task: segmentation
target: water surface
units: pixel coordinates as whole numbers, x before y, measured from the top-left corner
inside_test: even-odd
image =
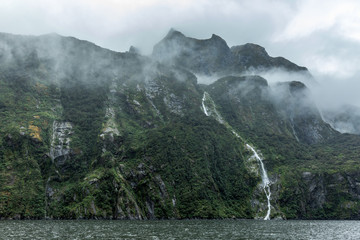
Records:
[[[252,220],[173,220],[151,221],[121,221],[99,220],[87,220],[65,221],[55,220],[51,221],[39,220],[27,220],[25,221],[0,221],[0,239],[227,239],[225,240],[234,239],[360,239],[360,221],[274,221]]]

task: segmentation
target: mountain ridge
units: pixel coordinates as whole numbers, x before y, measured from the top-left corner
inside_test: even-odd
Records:
[[[262,188],[259,166],[250,160],[253,153],[244,145],[250,143],[262,156],[271,184],[271,218],[294,219],[358,219],[360,215],[360,179],[358,159],[360,152],[360,136],[339,133],[323,120],[305,84],[293,81],[273,85],[261,76],[245,75],[251,66],[262,69],[274,66],[308,72],[303,68],[269,56],[263,48],[256,45],[246,45],[249,62],[236,61],[225,41],[215,34],[208,40],[191,39],[174,30],[159,42],[152,56],[143,56],[134,50],[123,53],[115,52],[78,39],[54,36],[22,38],[0,34],[0,161],[0,210],[0,219],[83,219],[242,218],[263,218],[267,211],[267,200]],[[208,85],[198,84],[198,73],[219,75],[219,79]],[[235,47],[240,56],[243,50]],[[207,105],[210,113],[203,112]]]
[[[200,40],[187,37],[179,31],[171,29],[164,39],[154,46],[152,56],[157,60],[161,62],[173,62],[178,65],[183,66],[190,69],[196,73],[201,74],[209,75],[216,72],[221,72],[222,74],[237,73],[241,73],[251,69],[263,70],[278,67],[284,68],[285,70],[297,72],[308,72],[307,68],[298,66],[282,57],[271,58],[264,48],[258,45],[250,43],[229,48],[225,40],[214,34],[208,39],[204,39]]]

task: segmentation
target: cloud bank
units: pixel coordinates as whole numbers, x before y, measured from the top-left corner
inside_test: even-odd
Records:
[[[213,32],[225,39],[230,46],[242,44],[249,42],[260,44],[265,47],[271,56],[282,56],[302,66],[306,66],[320,83],[333,91],[325,94],[318,90],[319,100],[329,94],[334,99],[350,101],[360,105],[360,95],[353,93],[354,89],[360,89],[358,78],[360,74],[360,2],[356,0],[295,0],[291,1],[275,0],[200,0],[196,1],[188,0],[177,1],[165,0],[91,0],[1,0],[0,5],[0,31],[9,33],[38,35],[52,32],[88,40],[106,48],[118,51],[125,51],[133,44],[146,54],[151,53],[153,45],[161,39],[172,26],[188,36],[199,38],[209,38]]]

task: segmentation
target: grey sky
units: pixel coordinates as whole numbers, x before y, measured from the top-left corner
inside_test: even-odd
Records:
[[[209,38],[213,32],[226,40],[229,46],[252,42],[264,46],[271,56],[282,56],[300,65],[308,67],[311,72],[320,81],[336,82],[336,88],[345,91],[354,91],[360,87],[358,80],[360,73],[360,1],[356,0],[195,0],[53,0],[0,0],[0,32],[37,35],[52,32],[88,40],[106,48],[118,51],[125,51],[132,45],[136,46],[146,54],[150,53],[154,44],[160,40],[168,31],[172,27],[183,32],[185,35],[197,38]],[[351,98],[356,104],[360,105],[360,97]],[[343,83],[347,86],[339,87]]]

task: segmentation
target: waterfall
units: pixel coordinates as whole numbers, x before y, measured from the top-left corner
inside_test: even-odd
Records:
[[[206,116],[209,116],[209,114],[205,105],[206,96],[206,92],[204,92],[202,100],[202,107],[204,112]]]
[[[238,138],[245,142],[237,132],[225,121],[216,109],[216,105],[215,104],[208,93],[204,92],[202,99],[202,108],[205,115],[214,117],[219,123],[223,124],[227,128]],[[267,198],[267,202],[268,208],[267,213],[264,219],[265,220],[270,220],[271,206],[270,200],[271,194],[270,185],[271,183],[269,179],[263,163],[262,159],[257,153],[253,147],[246,143],[246,147],[251,150],[253,154],[251,158],[256,158],[260,166],[260,170],[262,181],[262,186],[264,190],[265,194]],[[205,100],[206,101],[211,105],[207,107],[205,104]]]
[[[253,152],[253,156],[251,157],[255,157],[259,163],[260,167],[261,174],[262,180],[262,186],[264,190],[265,194],[267,198],[267,202],[268,208],[267,213],[264,219],[265,220],[270,220],[271,206],[270,200],[271,194],[270,185],[271,183],[269,179],[263,163],[262,159],[254,149],[253,147],[248,144],[245,146]]]

